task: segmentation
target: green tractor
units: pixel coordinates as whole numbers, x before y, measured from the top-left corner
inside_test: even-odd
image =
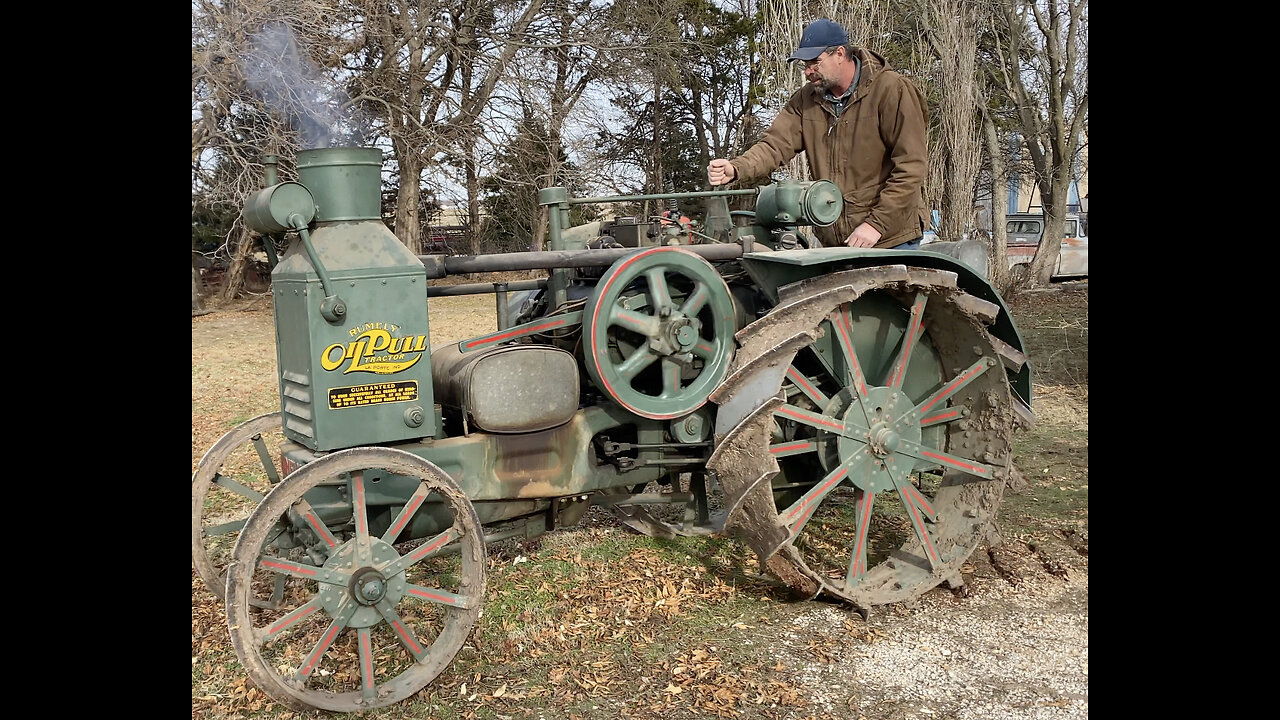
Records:
[[[206,453],[192,477],[192,563],[210,592],[224,599],[233,646],[251,678],[267,694],[288,706],[346,712],[387,706],[410,696],[434,680],[462,647],[485,602],[486,544],[576,525],[592,505],[606,507],[630,528],[654,536],[724,535],[739,538],[757,554],[763,571],[801,598],[827,596],[860,611],[917,597],[940,584],[961,585],[961,567],[991,530],[1012,467],[1012,433],[1032,423],[1029,364],[1011,314],[984,276],[956,258],[933,252],[804,247],[803,227],[831,224],[842,210],[842,196],[828,181],[775,183],[757,189],[573,199],[562,187],[541,192],[550,217],[549,251],[476,256],[412,255],[379,219],[380,150],[351,147],[302,151],[296,182],[279,182],[270,163],[265,187],[247,200],[243,216],[256,231],[289,242],[272,273],[281,409],[235,427]],[[438,347],[430,345],[427,298],[470,293],[494,293],[498,331]],[[645,200],[708,203],[702,225],[674,216],[623,218],[569,228],[569,210],[577,204]],[[431,281],[458,273],[549,270],[544,279],[432,286]],[[754,199],[754,212],[728,212],[728,197]]]

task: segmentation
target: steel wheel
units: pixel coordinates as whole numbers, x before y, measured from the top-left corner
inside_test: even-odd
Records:
[[[944,581],[960,583],[960,568],[990,528],[1007,478],[1014,413],[1005,367],[1021,368],[1022,354],[989,335],[983,325],[994,320],[998,307],[957,290],[953,273],[896,266],[847,271],[794,287],[781,306],[740,333],[742,345],[733,375],[712,398],[723,406],[716,434],[722,441],[708,465],[717,472],[731,508],[728,524],[752,544],[767,569],[799,593],[812,596],[824,591],[863,608],[913,598]]]
[[[256,417],[238,426],[219,439],[204,455],[192,476],[192,512],[191,541],[193,566],[208,589],[220,599],[225,597],[226,569],[241,529],[263,498],[284,476],[280,469],[279,447],[284,440],[280,411]]]
[[[673,247],[658,247],[631,255],[616,262],[599,282],[584,308],[584,362],[595,385],[629,411],[650,419],[671,419],[691,412],[705,404],[709,392],[720,384],[728,369],[732,351],[735,316],[732,295],[714,267],[695,254]]]
[[[297,469],[267,496],[241,532],[227,580],[228,624],[237,655],[257,686],[276,700],[294,707],[347,712],[388,706],[412,695],[435,679],[459,652],[480,612],[486,579],[484,539],[472,503],[440,468],[416,455],[388,448],[358,448],[333,453]],[[368,498],[380,494],[390,477],[420,481],[379,537],[370,531]],[[418,511],[438,513],[442,507],[452,519],[450,527],[408,551],[392,543],[410,527]]]

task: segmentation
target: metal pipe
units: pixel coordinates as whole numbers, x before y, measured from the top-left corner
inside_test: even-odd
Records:
[[[743,190],[713,191],[703,191],[679,193],[672,193],[620,196],[606,196],[572,199],[564,201],[569,205],[610,202],[677,199],[730,196],[757,195],[759,189],[745,189]]]
[[[507,295],[508,283],[493,283],[496,299],[496,309],[497,331],[505,330],[510,326],[509,311],[507,300]]]
[[[609,248],[597,249],[509,253],[472,256],[447,256],[442,260],[446,275],[457,274],[580,267],[608,267],[621,258],[653,248]],[[736,243],[718,243],[714,244],[679,246],[684,250],[694,253],[711,262],[721,262],[741,258],[744,249]],[[435,258],[440,256],[419,256],[420,259]]]
[[[428,286],[428,297],[473,295],[478,294],[486,294],[495,292],[496,283],[473,283],[448,286]],[[509,291],[537,290],[546,286],[548,280],[544,279],[528,280],[504,283]]]

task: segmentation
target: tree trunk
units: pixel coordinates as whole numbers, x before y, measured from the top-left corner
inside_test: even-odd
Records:
[[[422,241],[422,229],[418,217],[421,199],[421,185],[422,163],[416,148],[400,147],[403,143],[397,142],[397,154],[400,165],[400,185],[396,203],[395,234],[406,247],[415,255],[423,254]]]
[[[991,239],[988,278],[995,287],[1005,296],[1014,289],[1008,261],[1006,224],[1007,206],[1006,186],[1008,179],[1008,172],[1005,160],[1005,149],[1001,141],[994,121],[988,112],[982,112],[982,123],[991,173]]]

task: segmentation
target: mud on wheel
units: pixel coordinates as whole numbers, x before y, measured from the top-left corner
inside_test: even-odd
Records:
[[[999,307],[957,289],[955,273],[900,266],[886,266],[835,273],[781,288],[779,306],[737,334],[741,346],[729,378],[710,398],[719,404],[716,450],[708,465],[724,489],[729,512],[727,526],[754,548],[766,570],[800,595],[811,597],[824,593],[863,608],[913,598],[945,581],[959,585],[961,567],[991,528],[1010,467],[1015,407],[1006,370],[1018,371],[1026,357],[986,331],[999,315]]]
[[[440,468],[416,455],[388,448],[359,448],[337,452],[304,465],[284,479],[261,503],[241,531],[227,579],[228,624],[235,651],[257,687],[278,701],[296,708],[349,712],[386,706],[407,698],[435,679],[461,648],[479,614],[486,581],[484,543],[480,524],[470,500]],[[416,490],[379,533],[370,529],[371,498],[379,493],[378,483],[393,477],[419,480]],[[395,544],[421,512],[443,518],[444,530],[411,547]]]

